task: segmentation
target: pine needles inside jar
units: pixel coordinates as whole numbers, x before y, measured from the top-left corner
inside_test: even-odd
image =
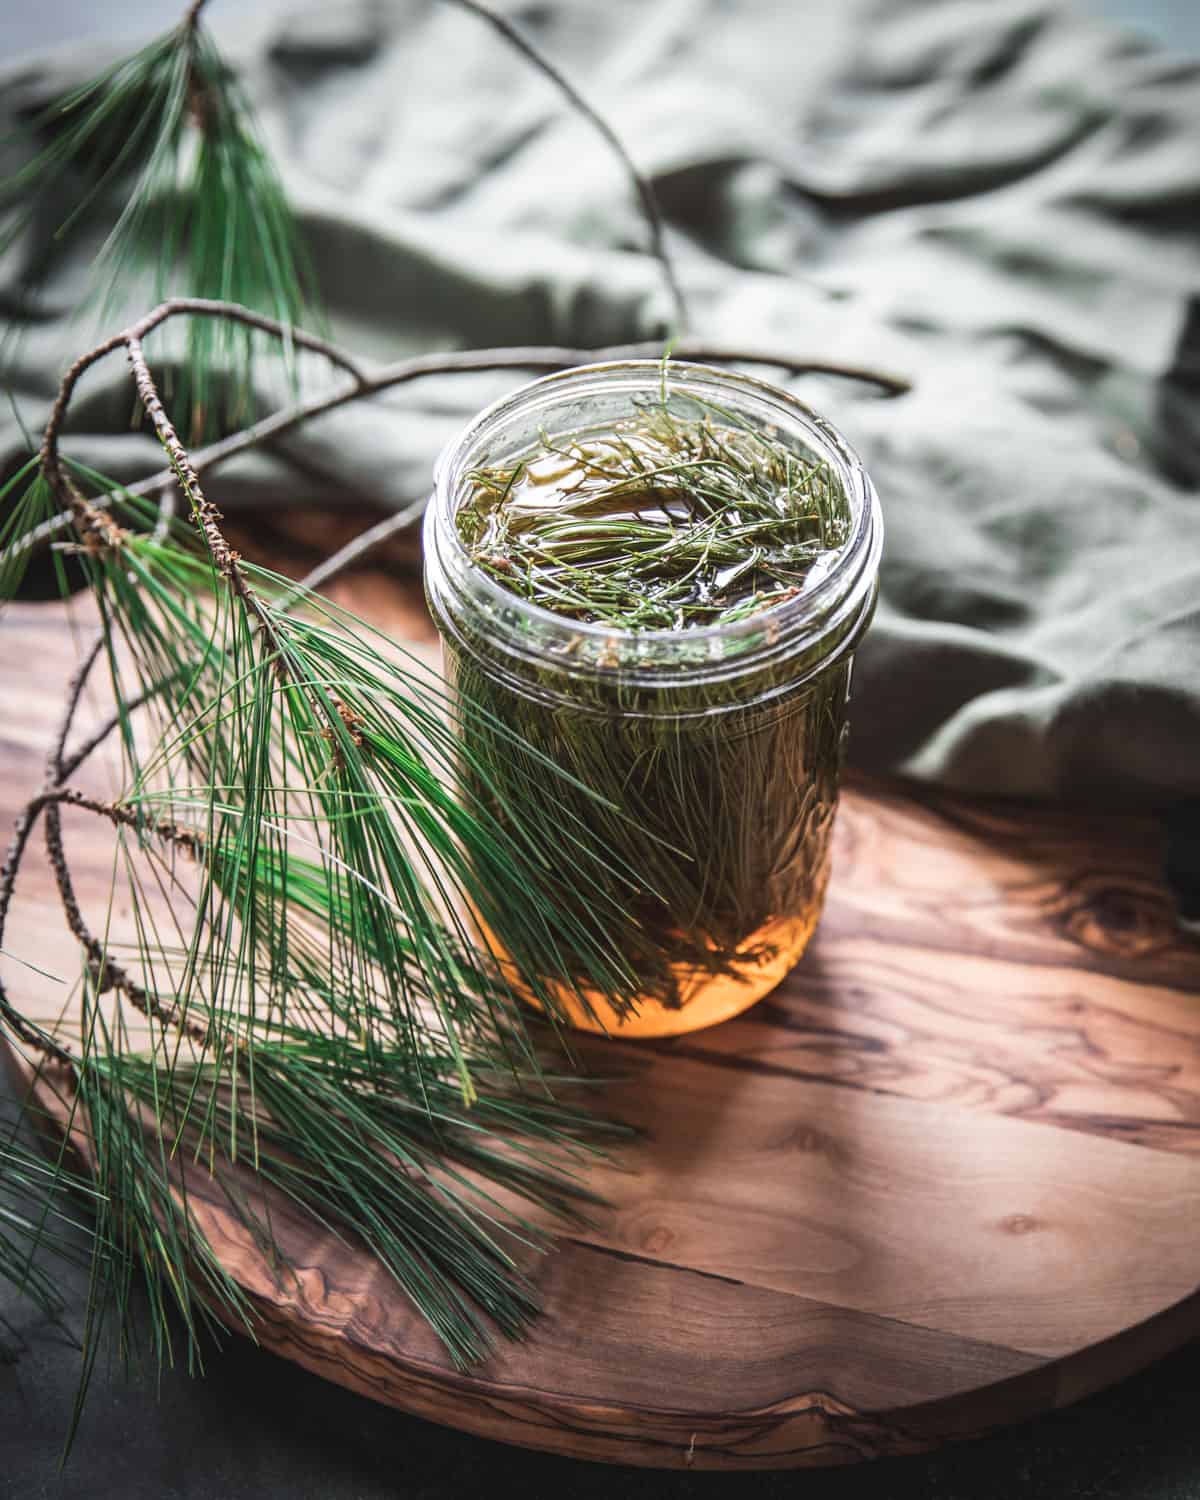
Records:
[[[560,851],[577,876],[578,901],[593,910],[597,887],[620,920],[608,933],[639,979],[640,999],[676,1011],[718,985],[735,994],[777,980],[802,951],[821,908],[843,736],[849,670],[844,658],[826,670],[768,649],[780,630],[778,607],[806,591],[836,558],[852,527],[848,498],[831,466],[717,405],[667,394],[664,390],[617,423],[560,436],[543,431],[537,447],[505,465],[471,471],[454,522],[473,564],[514,596],[586,627],[551,659],[515,663],[491,633],[460,621],[447,652],[471,759],[492,767],[492,786],[468,779],[468,795]],[[614,1005],[611,990],[564,941],[560,971],[535,978],[596,997],[594,1023],[641,1007]],[[701,669],[648,682],[637,638],[647,632],[672,632],[680,648],[700,629],[692,659]],[[703,671],[706,657],[745,652],[754,662],[731,693],[728,678]],[[573,814],[568,826],[545,802],[546,764],[555,765]],[[501,951],[508,948],[503,924],[489,931]],[[501,723],[509,733],[505,744],[491,741]],[[596,650],[595,626],[612,629]],[[629,869],[639,872],[636,891],[626,885]]]
[[[511,466],[474,471],[472,494],[456,516],[459,532],[477,564],[506,588],[558,614],[623,630],[673,629],[730,623],[797,594],[813,570],[845,541],[849,520],[846,501],[826,461],[807,460],[715,407],[690,420],[675,415],[665,398],[611,431],[542,438],[540,450]]]

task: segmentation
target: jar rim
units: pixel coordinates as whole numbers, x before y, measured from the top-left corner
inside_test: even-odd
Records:
[[[580,640],[601,643],[644,660],[660,649],[664,654],[685,647],[694,668],[726,646],[766,635],[773,644],[822,636],[829,618],[866,590],[873,604],[875,574],[882,542],[882,526],[877,495],[858,454],[833,425],[792,393],[755,376],[694,362],[672,361],[665,367],[670,392],[685,396],[721,390],[724,394],[750,398],[758,418],[773,416],[833,468],[846,493],[852,516],[851,534],[830,556],[830,565],[811,587],[735,621],[708,625],[645,630],[571,618],[505,589],[474,562],[454,523],[463,477],[478,463],[470,460],[505,420],[541,406],[551,410],[562,398],[585,395],[590,384],[609,395],[625,381],[634,395],[658,388],[664,369],[663,361],[640,359],[578,365],[526,383],[483,409],[442,451],[434,465],[434,489],[427,518],[427,571],[433,558],[470,578],[470,590],[494,612],[510,611],[550,632],[568,631]]]

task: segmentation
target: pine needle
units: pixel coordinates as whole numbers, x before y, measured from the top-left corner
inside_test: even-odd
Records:
[[[64,1307],[56,1267],[66,1265],[86,1267],[94,1256],[102,1261],[110,1247],[72,1200],[71,1194],[95,1205],[100,1197],[95,1186],[67,1169],[66,1165],[30,1148],[18,1135],[19,1120],[0,1121],[0,1278],[23,1296],[47,1319],[60,1325]],[[9,1328],[9,1348],[0,1337],[0,1358],[11,1352],[16,1330]]]

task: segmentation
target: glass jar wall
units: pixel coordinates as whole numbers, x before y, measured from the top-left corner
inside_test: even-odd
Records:
[[[519,992],[540,998],[577,1026],[634,1036],[666,1035],[710,1026],[745,1009],[775,986],[803,953],[819,918],[829,872],[831,832],[843,756],[852,654],[873,609],[881,534],[878,503],[864,468],[837,432],[791,395],[747,376],[698,366],[633,362],[581,368],[535,382],[481,414],[441,457],[426,525],[426,583],[467,754],[461,792],[467,808],[480,803],[537,843],[541,857],[570,870],[574,900],[565,903],[553,937],[554,973],[509,976]],[[521,460],[550,435],[625,432],[641,410],[665,402],[682,422],[716,411],[740,433],[759,435],[806,466],[820,465],[840,518],[837,540],[808,567],[802,586],[722,624],[635,630],[562,615],[504,586],[464,541],[459,521],[478,473]],[[504,922],[521,923],[526,913],[494,914],[482,937],[503,963],[508,947]],[[613,951],[613,962],[597,973],[597,930]]]

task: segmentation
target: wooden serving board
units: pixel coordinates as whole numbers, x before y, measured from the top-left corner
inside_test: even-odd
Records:
[[[423,1324],[372,1259],[276,1203],[273,1223],[297,1274],[278,1281],[198,1171],[189,1181],[209,1236],[258,1309],[261,1344],[337,1382],[409,1412],[512,1443],[620,1463],[721,1469],[824,1464],[913,1451],[1040,1413],[1125,1376],[1200,1330],[1200,949],[1178,933],[1159,875],[1161,848],[1149,822],[980,805],[854,782],[843,800],[827,914],[808,954],[782,988],[740,1020],[665,1043],[586,1042],[592,1060],[630,1075],[606,1095],[611,1110],[645,1127],[645,1139],[592,1177],[612,1206],[536,1268],[547,1311],[530,1336],[469,1375],[454,1372]],[[0,803],[9,820],[35,787],[76,648],[62,607],[20,605],[5,622]],[[10,927],[10,949],[53,973],[76,963],[45,868],[32,861]],[[112,835],[97,819],[70,824],[69,849],[82,905],[104,909]],[[411,598],[382,614],[428,644],[428,628]],[[5,957],[2,972],[18,1000],[37,989],[36,975]]]

